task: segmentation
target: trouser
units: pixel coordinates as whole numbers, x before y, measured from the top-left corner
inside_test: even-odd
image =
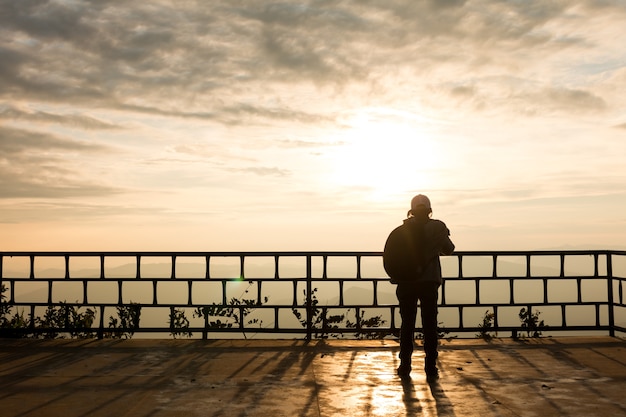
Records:
[[[438,338],[437,323],[437,310],[438,290],[439,284],[432,282],[419,282],[415,283],[401,283],[397,285],[396,293],[399,303],[401,317],[402,321],[400,335],[400,352],[399,357],[402,363],[406,365],[410,365],[414,346],[414,335],[417,311],[417,303],[420,302],[420,306],[424,339],[425,365],[426,370],[432,370],[436,367]]]

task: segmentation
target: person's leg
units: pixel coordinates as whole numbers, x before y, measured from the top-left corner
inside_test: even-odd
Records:
[[[401,320],[402,320],[400,332],[400,351],[399,356],[401,363],[397,373],[401,376],[408,376],[411,370],[411,358],[414,347],[414,334],[417,310],[417,296],[415,290],[399,283],[396,292],[399,303]]]
[[[420,299],[421,314],[424,339],[425,365],[425,371],[428,377],[436,377],[438,374],[436,363],[438,355],[437,303],[438,295],[438,284],[425,283],[420,289],[419,293]]]

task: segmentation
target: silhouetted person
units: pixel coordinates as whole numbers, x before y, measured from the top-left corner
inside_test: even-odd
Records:
[[[386,244],[386,252],[388,246],[396,245],[395,253],[401,252],[400,246],[411,255],[411,265],[405,265],[398,271],[385,267],[397,288],[396,293],[399,303],[400,313],[402,321],[400,335],[400,365],[397,370],[399,376],[408,377],[411,371],[411,359],[414,348],[414,334],[418,301],[420,302],[425,354],[425,373],[429,381],[435,380],[439,377],[436,363],[438,355],[437,304],[439,286],[443,283],[439,255],[450,255],[455,247],[449,237],[450,233],[443,221],[431,219],[432,213],[430,201],[426,196],[419,194],[412,199],[408,217],[400,227],[392,232]],[[399,237],[391,238],[397,229]],[[405,254],[396,256],[409,256]]]

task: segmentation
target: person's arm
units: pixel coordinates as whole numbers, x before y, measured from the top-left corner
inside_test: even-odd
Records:
[[[449,236],[449,230],[448,233],[443,237],[441,246],[440,253],[444,255],[448,255],[452,254],[455,248],[454,244],[451,240]]]
[[[454,251],[455,247],[449,236],[450,234],[449,230],[444,223],[438,220],[431,221],[433,230],[432,231],[432,248],[436,255],[450,255]]]

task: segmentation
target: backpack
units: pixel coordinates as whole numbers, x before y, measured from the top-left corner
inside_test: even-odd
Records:
[[[383,257],[383,265],[386,272],[391,279],[392,283],[408,282],[418,280],[427,262],[424,262],[424,225],[405,220],[403,224],[395,228],[389,235],[384,246]]]

